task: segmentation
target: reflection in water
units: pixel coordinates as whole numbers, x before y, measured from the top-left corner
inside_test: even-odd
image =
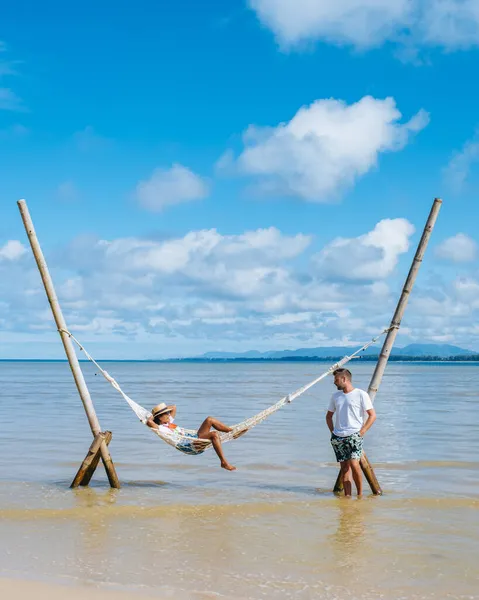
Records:
[[[353,566],[347,557],[357,553],[364,543],[365,525],[365,513],[371,506],[370,502],[342,497],[338,499],[338,509],[337,528],[332,538],[332,545],[338,555],[338,561],[345,561],[345,566]]]
[[[374,507],[374,498],[357,499],[341,497],[337,501],[336,518],[337,527],[329,537],[333,562],[338,573],[338,583],[345,580],[352,584],[357,585],[359,581],[363,579],[368,570],[368,565],[372,558],[372,537],[374,533],[374,524],[370,518]]]
[[[75,551],[79,576],[84,582],[90,581],[98,570],[98,562],[104,559],[110,552],[111,537],[110,524],[105,518],[106,510],[118,501],[118,491],[110,488],[100,490],[87,487],[72,490],[76,507],[81,515],[74,525],[78,532],[75,537]]]
[[[87,509],[102,506],[114,505],[117,502],[119,494],[119,490],[109,488],[79,487],[71,490],[76,506]],[[90,511],[85,511],[86,515]]]

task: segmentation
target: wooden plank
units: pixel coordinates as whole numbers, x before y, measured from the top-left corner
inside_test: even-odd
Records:
[[[101,447],[94,455],[90,465],[85,471],[83,476],[80,482],[80,486],[88,486],[93,475],[99,463],[101,456]],[[102,434],[103,436],[104,442],[107,446],[110,444],[112,437],[112,432],[107,431]]]
[[[92,465],[97,456],[99,461],[100,453],[100,448],[102,443],[104,439],[104,433],[98,433],[95,437],[89,449],[87,454],[80,467],[70,487],[73,488],[78,487],[83,479],[87,471]],[[95,463],[98,464],[98,461]]]

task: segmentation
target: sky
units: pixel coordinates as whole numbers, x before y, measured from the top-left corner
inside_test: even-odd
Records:
[[[63,358],[63,352],[15,201],[26,199],[70,330],[100,359],[149,359],[198,355],[211,351],[238,351],[363,344],[389,323],[434,198],[442,197],[443,204],[396,343],[448,343],[479,351],[478,191],[479,187],[479,0],[220,0],[157,2],[151,0],[68,3],[18,0],[2,7],[0,18],[0,358]]]

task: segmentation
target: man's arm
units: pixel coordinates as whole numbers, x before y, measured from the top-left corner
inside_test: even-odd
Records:
[[[333,418],[334,412],[329,410],[328,411],[326,415],[326,422],[331,433],[332,433],[334,429]]]
[[[366,411],[368,416],[359,433],[360,433],[361,437],[363,437],[367,431],[368,431],[375,421],[376,419],[376,412],[374,408],[373,408]]]

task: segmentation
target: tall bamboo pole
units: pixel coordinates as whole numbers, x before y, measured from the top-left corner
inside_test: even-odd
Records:
[[[393,346],[415,281],[420,267],[442,203],[442,199],[436,198],[433,204],[409,272],[405,283],[397,306],[391,322],[391,328],[387,334],[368,389],[368,392],[373,403],[378,390]]]
[[[94,437],[101,433],[101,429],[81,368],[70,337],[65,332],[67,327],[44,256],[36,234],[30,214],[25,200],[19,200],[17,203],[43,283],[54,318],[58,330],[67,356],[70,367]],[[120,483],[107,446],[103,439],[100,447],[101,455],[111,487],[120,489]]]
[[[443,201],[439,198],[435,198],[418,246],[411,266],[403,288],[387,334],[385,339],[372,377],[369,385],[368,392],[373,403],[378,390],[392,349],[411,293],[429,241]],[[378,495],[383,494],[376,477],[373,469],[367,458],[366,454],[363,453],[360,464],[364,474],[374,494]],[[340,475],[338,475],[334,489],[335,492],[342,491],[343,487]]]

